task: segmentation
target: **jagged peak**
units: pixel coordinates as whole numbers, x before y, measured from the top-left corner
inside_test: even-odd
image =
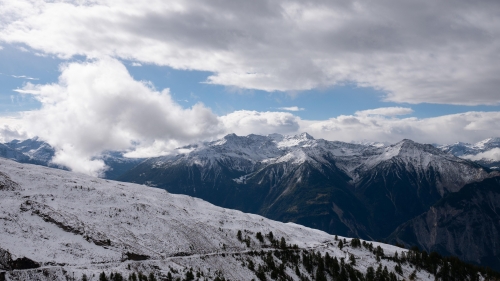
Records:
[[[300,134],[294,136],[294,138],[305,139],[310,140],[314,140],[314,137],[307,133],[308,132],[304,132]]]
[[[492,144],[496,145],[497,143],[500,147],[500,138],[497,137],[497,138],[492,137],[478,142],[472,145],[473,147],[478,148],[484,148],[489,145]]]
[[[234,139],[239,137],[234,133],[231,133],[226,135],[222,138],[225,139]]]
[[[280,134],[275,133],[267,135],[267,137],[275,141],[279,141],[278,142],[283,140],[284,138],[284,136]]]

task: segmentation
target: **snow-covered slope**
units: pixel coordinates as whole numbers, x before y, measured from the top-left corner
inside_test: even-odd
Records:
[[[400,142],[386,147],[372,149],[372,151],[352,173],[358,176],[362,176],[367,172],[382,172],[389,165],[399,166],[401,170],[412,172],[415,176],[417,181],[427,180],[428,181],[436,181],[437,187],[441,196],[449,192],[456,192],[466,184],[479,181],[490,176],[486,171],[466,160],[453,156],[438,149],[431,145],[425,144],[420,144],[410,140],[404,140]]]
[[[453,144],[447,145],[438,145],[437,147],[442,150],[446,152],[450,153],[458,157],[471,160],[476,162],[482,165],[496,170],[500,170],[500,138],[489,138],[473,144],[469,143],[458,142]]]
[[[262,244],[256,237],[257,231],[265,234],[272,231],[276,239],[284,238],[287,244],[296,244],[300,249],[318,251],[347,261],[352,253],[356,261],[355,269],[365,273],[369,266],[376,268],[380,264],[393,272],[396,262],[386,259],[377,262],[373,253],[364,247],[349,247],[349,237],[345,248],[339,249],[333,235],[291,223],[285,224],[237,211],[220,208],[198,199],[181,195],[173,195],[163,190],[127,183],[114,182],[65,171],[0,159],[0,272],[15,264],[27,267],[41,266],[36,269],[19,269],[0,274],[7,280],[66,280],[74,275],[79,281],[83,274],[96,278],[101,271],[127,274],[135,271],[152,272],[159,277],[166,277],[168,270],[182,276],[190,268],[202,273],[211,280],[220,275],[233,280],[245,280],[256,279],[255,272],[247,267],[250,260],[257,266],[265,264],[261,256],[272,249],[266,239]],[[407,250],[384,244],[372,243],[382,248],[386,256],[393,256],[397,250],[400,254]],[[286,273],[293,280],[299,280],[295,269],[307,276],[307,271],[301,264],[297,269],[289,268],[286,263]],[[420,271],[416,273],[418,280],[435,280],[429,272]],[[402,265],[403,277],[407,279],[414,269],[407,263]],[[238,231],[242,231],[246,243],[242,243],[237,237]]]

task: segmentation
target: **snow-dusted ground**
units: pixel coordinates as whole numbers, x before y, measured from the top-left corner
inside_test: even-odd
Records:
[[[350,253],[357,257],[356,268],[362,272],[369,266],[377,267],[378,263],[372,253],[363,248],[344,247],[341,251],[332,235],[295,224],[276,222],[260,216],[217,207],[199,199],[187,196],[170,194],[163,190],[139,185],[109,181],[75,173],[33,165],[23,164],[0,158],[0,250],[9,251],[13,260],[25,257],[41,264],[39,269],[16,270],[5,273],[7,280],[66,280],[66,276],[74,276],[79,280],[84,273],[96,280],[99,272],[122,272],[127,276],[131,271],[153,272],[164,277],[170,268],[178,269],[179,274],[190,268],[204,272],[205,276],[214,279],[216,270],[230,280],[247,280],[256,279],[255,274],[242,264],[250,258],[257,265],[262,263],[261,257],[246,255],[251,250],[271,250],[256,239],[255,235],[258,231],[264,234],[272,231],[277,239],[284,237],[289,244],[295,244],[302,249],[314,249],[341,258],[348,258]],[[373,242],[374,246],[381,245],[386,255],[392,256],[396,251],[400,253],[406,250],[389,245]],[[148,257],[145,261],[127,260],[127,252]],[[237,239],[238,229],[251,241],[249,247]],[[421,280],[434,280],[433,276],[428,277],[428,273],[421,271],[416,275]],[[382,265],[393,271],[395,263],[382,259]],[[404,276],[407,280],[413,269],[403,264]],[[298,280],[291,270],[291,276]]]

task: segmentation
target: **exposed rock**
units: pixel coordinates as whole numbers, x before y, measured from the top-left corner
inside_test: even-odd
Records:
[[[0,191],[12,191],[18,188],[19,186],[18,184],[10,179],[10,177],[5,174],[1,172],[0,173]]]
[[[435,251],[445,254],[457,256],[462,259],[479,264],[486,265],[500,271],[500,177],[494,177],[480,182],[467,185],[458,192],[450,194],[431,207],[430,210],[402,225],[391,235],[390,241],[402,243],[408,246],[417,245],[427,251]]]

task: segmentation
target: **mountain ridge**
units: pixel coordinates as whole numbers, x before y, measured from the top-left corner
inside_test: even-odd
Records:
[[[321,231],[290,223],[286,224],[270,220],[256,215],[220,208],[198,199],[183,195],[173,195],[163,190],[127,183],[114,182],[65,171],[0,159],[0,191],[3,195],[0,210],[0,273],[4,280],[65,280],[87,276],[94,279],[101,274],[119,273],[126,276],[135,272],[148,272],[161,279],[168,279],[170,275],[181,278],[195,272],[212,281],[222,277],[235,280],[266,279],[276,274],[294,280],[317,277],[316,273],[331,267],[327,264],[322,267],[315,262],[309,266],[308,259],[331,258],[350,272],[333,272],[329,269],[322,274],[364,274],[380,265],[386,272],[405,278],[413,275],[421,280],[433,280],[434,273],[423,270],[414,271],[410,262],[402,263],[391,258],[397,254],[410,259],[413,253],[408,250],[377,242],[365,243],[355,239],[333,236]],[[259,238],[258,233],[266,234],[265,238]]]

